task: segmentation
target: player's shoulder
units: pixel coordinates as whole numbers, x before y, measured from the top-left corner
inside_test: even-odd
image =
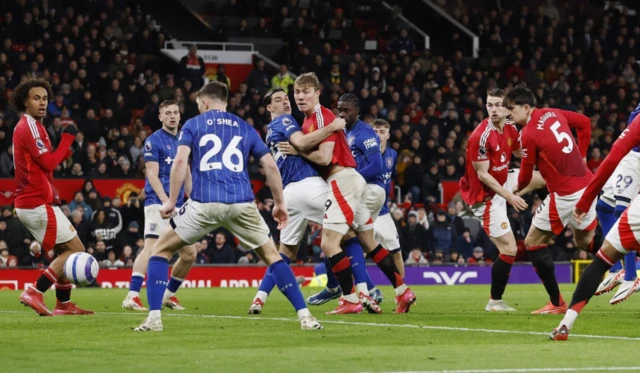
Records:
[[[316,114],[316,116],[319,116],[323,119],[331,119],[331,120],[335,119],[335,115],[332,110],[322,105],[318,104],[314,111]]]
[[[389,153],[387,154],[391,157],[397,157],[398,154],[396,150],[390,147],[388,147],[385,149],[385,153]]]

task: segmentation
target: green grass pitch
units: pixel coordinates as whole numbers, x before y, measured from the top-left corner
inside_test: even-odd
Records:
[[[265,372],[417,372],[454,370],[511,371],[531,372],[536,371],[577,370],[602,371],[623,367],[627,370],[639,370],[638,353],[640,346],[640,294],[617,306],[609,305],[610,294],[594,298],[577,321],[568,342],[552,342],[546,337],[563,316],[555,315],[534,316],[528,313],[547,302],[542,285],[508,286],[505,299],[519,311],[512,313],[488,313],[484,311],[489,291],[488,286],[414,286],[418,301],[409,314],[393,314],[392,288],[384,288],[383,315],[328,316],[323,313],[335,308],[335,302],[309,309],[324,323],[325,329],[318,331],[302,331],[291,307],[279,292],[274,292],[268,301],[262,315],[248,316],[246,310],[256,290],[244,288],[210,289],[183,289],[177,294],[187,311],[163,311],[164,333],[137,333],[132,331],[147,314],[121,310],[121,302],[126,293],[125,289],[77,289],[71,297],[80,306],[98,312],[90,316],[38,317],[33,311],[18,304],[19,292],[0,292],[0,372]],[[574,285],[566,285],[562,287],[564,297],[570,299]],[[50,290],[45,301],[53,308],[54,292]],[[305,297],[318,289],[303,288]]]

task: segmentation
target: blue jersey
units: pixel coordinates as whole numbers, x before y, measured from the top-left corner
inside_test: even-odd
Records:
[[[192,151],[192,174],[193,186],[190,198],[201,203],[209,203],[214,202],[230,204],[251,202],[255,199],[247,169],[248,158],[252,156],[257,161],[270,151],[262,141],[257,131],[238,116],[227,112],[212,110],[201,114],[187,121],[181,131],[178,141],[179,145],[188,146]]]
[[[385,201],[379,214],[381,216],[389,213],[387,205],[389,197],[391,190],[391,182],[396,175],[397,153],[394,149],[387,147],[382,155],[383,159],[384,176],[384,187],[386,195]]]
[[[358,120],[348,132],[347,130],[347,141],[357,165],[356,170],[360,173],[363,168],[368,164],[367,158],[373,156],[377,156],[381,157],[381,154],[378,136],[370,125],[362,121]],[[384,188],[384,178],[382,174],[378,174],[366,180],[367,184],[374,184]]]
[[[638,104],[638,105],[635,109],[630,115],[628,121],[628,127],[632,122],[640,113],[640,104]],[[640,146],[637,146],[632,149],[632,150],[636,152],[640,152]]]
[[[178,142],[178,137],[173,135],[165,130],[161,129],[156,131],[146,139],[144,147],[144,162],[157,162],[159,166],[158,173],[158,177],[163,186],[163,189],[166,195],[169,196],[170,190],[170,175],[172,164],[177,152]],[[163,203],[154,191],[147,178],[145,184],[145,206]],[[177,200],[176,206],[181,206],[184,201],[184,189],[181,189],[180,194]]]
[[[301,130],[294,117],[288,114],[284,114],[271,121],[268,126],[268,130],[266,138],[266,142],[278,166],[282,177],[283,187],[290,183],[299,181],[309,177],[319,176],[318,171],[310,165],[300,156],[288,156],[281,153],[278,146],[278,142],[287,142],[292,134]]]

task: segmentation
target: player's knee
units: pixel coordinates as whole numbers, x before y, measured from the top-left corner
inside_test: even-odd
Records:
[[[511,256],[516,256],[517,252],[517,246],[514,244],[504,244],[499,246],[498,245],[498,249],[501,254]]]
[[[183,250],[180,254],[180,258],[187,263],[194,263],[196,259],[197,255],[196,250],[194,246],[193,247],[192,245],[190,250]]]

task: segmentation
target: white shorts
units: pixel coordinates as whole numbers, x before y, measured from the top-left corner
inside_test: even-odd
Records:
[[[182,241],[188,244],[193,244],[207,234],[221,226],[225,228],[238,238],[245,248],[254,249],[266,243],[270,238],[270,232],[268,227],[259,212],[255,203],[251,202],[234,204],[212,203],[202,203],[192,200],[188,200],[174,217],[170,219],[170,224]]]
[[[289,221],[285,228],[281,230],[280,237],[281,243],[288,245],[298,245],[304,235],[309,222],[312,221],[321,224],[323,221],[323,216],[328,193],[328,186],[324,179],[320,177],[311,177],[300,181],[288,184],[283,191],[284,200],[286,204],[289,215]]]
[[[69,220],[58,206],[45,205],[41,205],[33,209],[26,209],[16,208],[16,214],[20,220],[34,237],[36,241],[40,242],[42,247],[45,252],[53,249],[55,245],[65,243],[77,236],[77,232]]]
[[[153,238],[151,239],[156,239],[159,237],[160,233],[169,223],[169,219],[163,219],[160,214],[159,210],[162,206],[158,204],[152,204],[154,205],[145,206],[144,209],[145,226],[144,227],[144,239]]]
[[[362,232],[374,229],[374,224],[385,201],[386,197],[386,191],[381,187],[374,184],[367,184],[365,197],[360,202],[356,211],[356,221],[364,221],[364,223],[357,226],[356,231]]]
[[[550,193],[538,208],[531,223],[539,229],[545,231],[552,231],[555,235],[561,234],[565,227],[569,226],[575,229],[586,231],[593,231],[597,226],[595,206],[598,201],[594,200],[582,223],[578,224],[573,215],[573,210],[576,205],[583,194],[584,189],[573,194],[565,196],[560,196],[556,193]]]
[[[352,168],[345,168],[345,169],[330,176],[327,181],[329,191],[327,197],[325,208],[323,223],[323,228],[329,229],[344,234],[348,233],[349,228],[356,228],[368,222],[371,216],[366,209],[359,211],[357,210],[361,200],[366,197],[366,182],[362,176]]]
[[[627,208],[606,236],[606,240],[617,250],[622,253],[625,254],[631,251],[640,251],[640,243],[638,239],[640,236],[640,198],[634,198],[629,208]]]
[[[394,252],[400,249],[399,235],[395,224],[391,216],[388,212],[387,214],[381,215],[375,220],[374,227],[374,239],[378,242],[390,252]]]
[[[511,231],[510,222],[507,213],[507,201],[501,196],[497,194],[489,201],[477,203],[471,207],[474,217],[482,223],[482,226],[487,236],[495,238],[503,236]],[[516,187],[519,174],[519,169],[513,169],[509,171],[507,180],[503,186],[506,189],[511,192]]]
[[[603,192],[600,198],[609,205],[613,207],[617,204],[628,206],[633,199],[637,196],[640,191],[640,152],[631,151],[622,159],[609,179],[603,188]]]

